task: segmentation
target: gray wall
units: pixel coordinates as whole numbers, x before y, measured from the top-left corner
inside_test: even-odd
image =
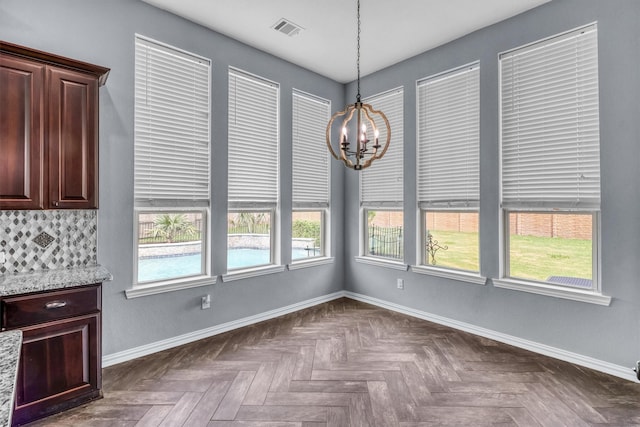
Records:
[[[366,96],[402,85],[405,89],[405,215],[407,264],[414,264],[418,231],[416,223],[415,145],[416,141],[415,84],[418,79],[478,60],[480,64],[481,103],[480,134],[481,204],[480,211],[481,273],[491,279],[499,276],[499,168],[498,53],[596,21],[598,25],[599,48],[602,199],[601,220],[602,293],[613,297],[611,305],[607,307],[492,287],[491,280],[485,287],[452,280],[355,263],[352,257],[358,254],[358,180],[355,174],[346,174],[345,229],[348,233],[345,249],[345,283],[348,290],[427,312],[624,366],[632,367],[640,356],[640,264],[638,257],[640,250],[640,188],[639,104],[637,98],[640,91],[640,27],[640,3],[636,0],[555,0],[536,9],[484,29],[366,77],[362,82],[362,95]],[[405,278],[405,290],[396,290],[396,278]],[[348,99],[353,97],[355,89],[352,83],[347,90]]]
[[[333,253],[336,263],[227,283],[173,292],[127,300],[123,291],[132,286],[133,250],[133,176],[134,34],[138,33],[209,58],[213,62],[212,121],[212,262],[214,274],[224,273],[226,266],[227,97],[227,66],[234,66],[280,83],[281,109],[281,178],[283,263],[289,260],[291,208],[291,91],[296,88],[331,100],[334,111],[344,107],[344,89],[342,85],[136,0],[1,0],[0,5],[0,39],[112,68],[107,83],[100,91],[100,207],[98,215],[98,262],[113,272],[114,280],[104,285],[103,296],[103,354],[107,355],[335,292],[343,288],[342,242],[337,238],[342,232],[343,169],[336,163],[332,163],[332,201],[335,212],[333,224]],[[200,310],[200,295],[212,293],[212,309]]]

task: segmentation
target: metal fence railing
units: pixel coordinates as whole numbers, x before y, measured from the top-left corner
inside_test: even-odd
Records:
[[[228,224],[228,234],[270,234],[270,224],[266,223],[267,224],[261,224],[244,225],[242,224],[238,225]]]
[[[157,225],[153,222],[140,222],[138,226],[138,234],[139,242],[143,244],[146,243],[166,243],[167,241],[166,237],[162,235],[154,235],[154,230]],[[191,233],[178,231],[173,235],[173,242],[195,241],[200,240],[202,229],[202,220],[196,218],[193,222],[195,233]]]
[[[368,227],[368,250],[370,255],[372,255],[396,259],[403,259],[403,230],[401,226],[391,227],[383,227],[372,225]]]
[[[368,253],[371,255],[396,259],[403,259],[403,230],[401,226],[393,227],[382,227],[373,225],[368,227]],[[155,224],[152,222],[140,222],[138,229],[140,243],[162,243],[166,242],[165,236],[154,236],[154,228]],[[243,225],[229,225],[228,230],[229,234],[270,234],[270,224],[255,224],[251,226]],[[174,237],[174,242],[198,240],[202,230],[202,220],[195,220],[194,225],[197,231],[196,233],[182,233],[178,232]]]

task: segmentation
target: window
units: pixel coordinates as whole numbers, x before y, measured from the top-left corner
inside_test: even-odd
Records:
[[[326,219],[328,215],[329,201],[329,158],[325,143],[325,133],[330,114],[330,102],[299,91],[294,91],[292,97],[293,104],[292,133],[293,202],[292,225],[292,261],[303,260],[315,257],[321,257],[326,255]]]
[[[134,192],[135,200],[135,270],[134,287],[160,286],[181,281],[198,279],[209,275],[207,259],[208,236],[210,144],[210,61],[170,46],[137,35],[135,41],[135,158],[134,162],[135,176]]]
[[[192,210],[182,211],[169,210],[165,211],[152,211],[138,210],[137,214],[138,236],[138,271],[137,280],[140,284],[202,275],[206,274],[206,253],[204,244],[206,241],[205,212]]]
[[[268,265],[274,263],[273,252],[273,244],[271,231],[272,227],[272,210],[266,210],[262,211],[254,210],[249,210],[230,212],[228,215],[228,253],[227,265],[229,270],[258,266]]]
[[[403,245],[403,212],[399,210],[365,209],[364,212],[367,219],[365,250],[368,256],[382,257],[397,260],[404,260]]]
[[[417,85],[418,118],[417,171],[418,202],[421,220],[421,265],[479,272],[479,67],[477,63],[419,81]]]
[[[311,210],[307,211],[301,210],[295,210],[292,214],[292,261],[305,260],[311,258],[320,257],[325,255],[324,245],[325,241],[324,237],[325,233],[324,227],[325,221],[326,210]]]
[[[279,85],[248,73],[232,68],[229,73],[228,174],[228,195],[229,205],[227,246],[228,250],[227,264],[228,270],[244,269],[278,263],[275,234],[276,216],[278,206],[279,166]]]
[[[597,291],[597,258],[600,196],[599,129],[597,33],[595,24],[500,55],[501,85],[501,193],[503,216],[503,277],[528,282],[539,282],[563,288]]]
[[[360,193],[362,213],[363,235],[363,250],[360,252],[366,256],[384,258],[399,261],[404,259],[403,248],[403,133],[403,88],[399,88],[364,99],[363,102],[371,104],[374,109],[382,111],[386,116],[389,122],[391,130],[391,138],[390,145],[383,158],[376,161],[369,167],[360,172]],[[379,139],[382,141],[386,139],[386,128],[381,120],[375,124],[380,132]]]
[[[540,213],[508,211],[507,236],[509,263],[506,267],[510,277],[586,289],[593,289],[593,227],[595,214],[567,212],[557,213]]]

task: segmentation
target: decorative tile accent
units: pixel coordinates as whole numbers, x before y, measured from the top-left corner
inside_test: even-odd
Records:
[[[33,239],[33,242],[42,248],[45,248],[51,244],[55,239],[55,238],[45,232],[42,232]]]
[[[97,210],[34,210],[4,211],[0,210],[0,251],[4,251],[6,256],[6,262],[0,266],[0,274],[30,272],[44,270],[77,267],[97,266]],[[38,246],[35,241],[43,232],[55,239],[44,247]]]

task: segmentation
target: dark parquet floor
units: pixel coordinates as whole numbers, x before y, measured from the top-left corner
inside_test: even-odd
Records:
[[[271,320],[107,368],[103,375],[103,399],[35,423],[30,426],[100,427],[105,426],[232,426],[253,427],[388,426],[640,426],[640,384],[614,377],[435,324],[348,299],[340,299]]]

